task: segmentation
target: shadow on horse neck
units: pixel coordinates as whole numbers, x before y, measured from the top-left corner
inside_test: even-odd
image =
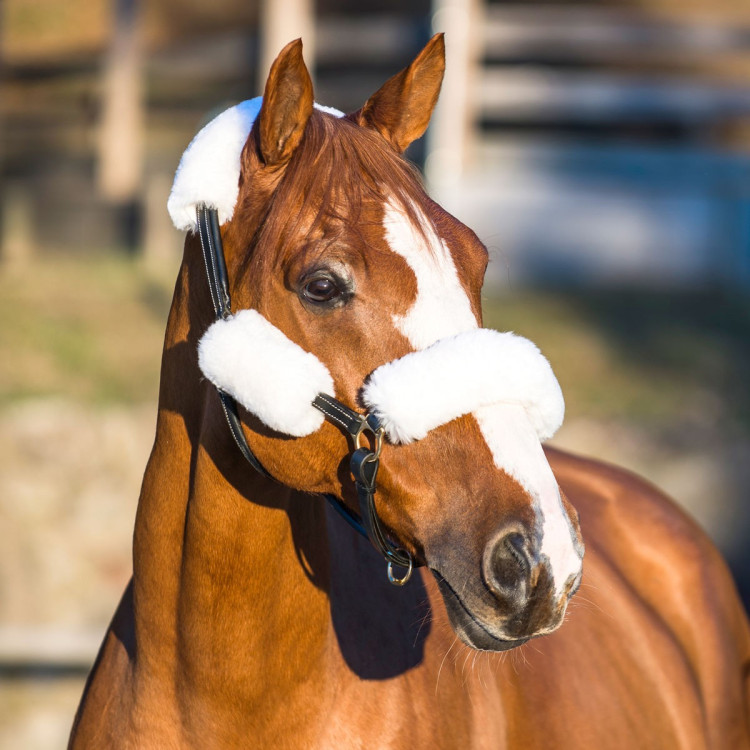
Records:
[[[167,333],[162,370],[159,411],[170,424],[177,421],[187,440],[160,439],[183,446],[188,478],[183,541],[190,536],[191,502],[202,502],[198,494],[206,492],[198,476],[206,458],[216,470],[216,479],[210,482],[211,511],[220,516],[223,504],[254,506],[253,523],[236,529],[236,544],[256,551],[254,566],[239,566],[230,580],[250,602],[257,598],[254,583],[274,578],[281,564],[290,564],[283,547],[292,548],[295,564],[311,585],[324,594],[329,604],[331,625],[341,653],[350,669],[362,679],[390,679],[419,664],[431,625],[430,602],[422,580],[416,579],[404,590],[391,586],[385,578],[382,557],[364,540],[358,536],[326,505],[324,499],[261,477],[252,470],[234,445],[221,414],[215,389],[201,379],[196,360],[197,343],[212,315],[198,239],[192,235],[188,240]],[[243,412],[243,419],[252,433],[274,442],[289,443],[293,440],[270,429],[251,414]],[[338,459],[335,472],[342,482],[349,481],[348,449],[344,446],[325,460]],[[281,539],[268,539],[263,517],[274,518],[273,529],[288,527],[289,534],[280,533]],[[304,595],[298,591],[286,604],[292,612],[305,611]],[[217,596],[225,596],[230,582],[225,580]],[[169,544],[169,540],[149,539],[149,545]],[[141,515],[141,522],[150,526],[159,524]],[[196,556],[205,557],[205,551],[195,551]],[[275,631],[277,623],[267,623]]]

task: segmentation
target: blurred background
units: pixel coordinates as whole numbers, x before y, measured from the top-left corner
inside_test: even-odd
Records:
[[[428,135],[410,149],[436,199],[477,231],[492,253],[484,304],[487,324],[532,338],[551,359],[567,398],[567,419],[554,444],[617,463],[644,475],[679,500],[724,550],[746,603],[750,600],[748,485],[750,481],[750,7],[746,0],[622,0],[490,2],[481,0],[107,0],[5,0],[0,7],[0,626],[0,748],[63,748],[88,668],[131,570],[130,543],[140,481],[153,437],[162,336],[183,238],[169,223],[165,205],[177,161],[192,136],[214,113],[260,92],[271,60],[287,41],[302,35],[319,102],[350,111],[413,57],[434,31],[447,31],[448,65],[442,96]]]

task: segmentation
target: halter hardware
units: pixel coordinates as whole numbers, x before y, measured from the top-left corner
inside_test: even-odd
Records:
[[[370,433],[375,447],[373,451],[374,460],[379,459],[382,450],[385,431],[384,427],[379,426],[374,430],[368,423],[367,419],[364,419],[360,428],[354,436],[354,441],[355,449],[359,449],[363,448],[362,443],[362,436],[366,433]]]
[[[350,461],[351,472],[355,481],[360,513],[353,511],[339,498],[329,493],[322,494],[348,524],[371,542],[386,560],[388,581],[402,587],[410,579],[415,563],[409,552],[393,544],[381,524],[375,505],[376,480],[385,431],[375,415],[358,413],[328,394],[319,393],[312,403],[329,421],[343,429],[352,439],[354,449]],[[202,204],[197,207],[198,230],[210,293],[216,319],[226,319],[231,316],[231,299],[217,211]],[[223,412],[236,445],[249,464],[264,477],[273,478],[252,451],[243,431],[235,398],[217,388]],[[393,576],[393,565],[405,568],[407,572],[400,578]],[[370,447],[362,446],[364,436],[370,441]]]

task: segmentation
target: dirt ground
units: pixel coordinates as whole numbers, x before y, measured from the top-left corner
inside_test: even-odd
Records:
[[[0,673],[0,747],[4,749],[44,750],[64,747],[85,677],[83,664],[90,663],[131,570],[131,540],[139,486],[154,433],[155,406],[93,408],[55,399],[13,405],[0,412],[0,533],[0,653],[7,665]],[[49,652],[50,667],[40,670],[12,669],[12,665],[38,659],[40,652]]]

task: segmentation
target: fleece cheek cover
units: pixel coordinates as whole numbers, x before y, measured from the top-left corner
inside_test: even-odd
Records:
[[[295,437],[301,437],[311,434],[320,428],[324,419],[323,414],[311,405],[317,393],[334,393],[333,378],[317,357],[298,346],[255,310],[242,310],[230,318],[214,322],[200,340],[198,350],[199,366],[206,378],[218,388],[230,395],[273,430]]]

